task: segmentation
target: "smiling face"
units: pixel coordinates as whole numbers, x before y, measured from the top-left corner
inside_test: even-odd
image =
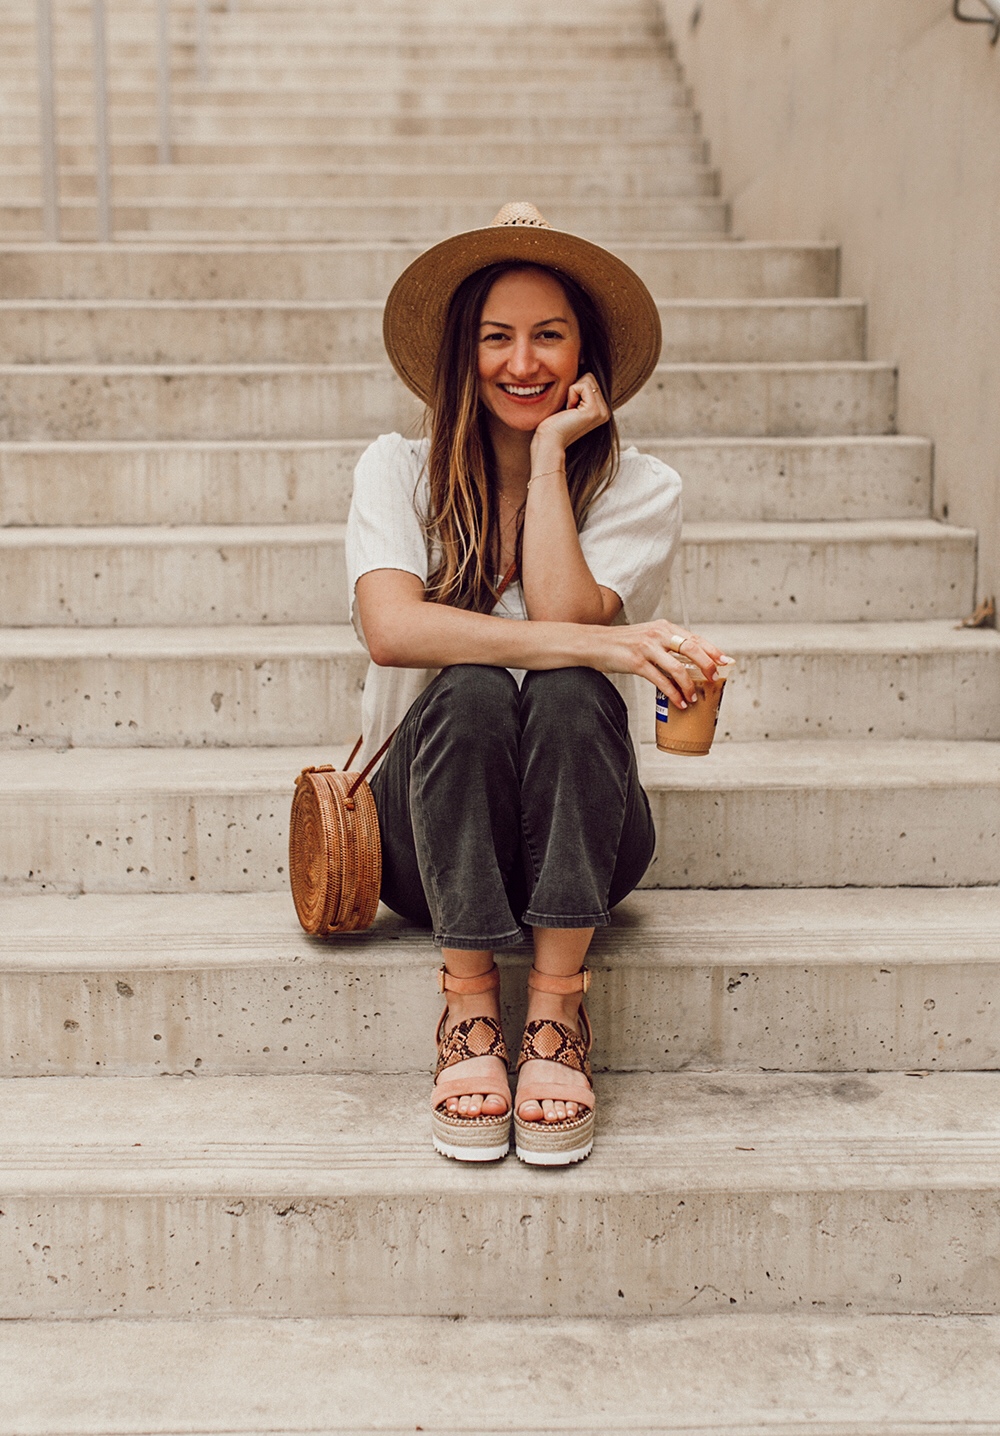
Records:
[[[480,398],[490,415],[509,429],[532,433],[545,418],[565,408],[568,391],[579,375],[581,345],[579,323],[558,280],[544,269],[532,267],[504,273],[491,287],[483,307],[478,342],[478,373]]]

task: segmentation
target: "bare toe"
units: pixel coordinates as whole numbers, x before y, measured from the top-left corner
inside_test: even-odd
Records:
[[[535,1100],[530,1100],[523,1103],[518,1110],[518,1114],[522,1120],[530,1122],[538,1121],[543,1118],[543,1111],[541,1105]]]

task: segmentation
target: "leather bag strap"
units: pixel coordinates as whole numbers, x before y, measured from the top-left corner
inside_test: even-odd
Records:
[[[397,726],[366,765],[362,771],[348,789],[347,800],[351,800],[362,783],[366,780],[373,769],[387,751],[398,730]],[[498,603],[517,574],[516,561],[512,561],[502,580],[497,592]],[[348,771],[363,742],[363,736],[361,734],[355,744],[345,766],[344,771]]]

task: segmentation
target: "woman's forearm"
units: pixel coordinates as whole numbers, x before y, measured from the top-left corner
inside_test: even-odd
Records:
[[[364,575],[357,584],[357,597],[365,636],[372,659],[381,666],[435,668],[464,663],[531,669],[600,665],[599,634],[578,623],[555,621],[521,621],[481,614],[424,601],[422,585],[415,576],[395,570],[380,570]]]
[[[533,457],[533,475],[526,502],[522,543],[521,584],[528,619],[598,624],[610,621],[602,593],[590,570],[582,551],[565,477],[565,454],[558,452]]]
[[[533,670],[585,666],[607,673],[633,673],[650,681],[680,706],[697,691],[687,660],[692,660],[710,680],[716,677],[715,665],[723,656],[718,648],[664,620],[625,626],[508,619],[471,612],[425,601],[421,579],[410,573],[387,569],[368,572],[357,583],[356,598],[370,655],[379,666],[442,668],[462,663]],[[677,632],[694,640],[682,660],[675,647]]]

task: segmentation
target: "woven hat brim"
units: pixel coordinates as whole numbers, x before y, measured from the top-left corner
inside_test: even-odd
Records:
[[[613,381],[612,408],[621,407],[640,390],[652,373],[661,354],[662,336],[658,309],[646,285],[627,264],[600,246],[564,231],[534,226],[496,225],[458,234],[435,245],[412,262],[394,284],[386,303],[383,321],[383,337],[388,356],[400,378],[423,402],[429,402],[433,391],[435,365],[451,300],[461,281],[484,267],[509,260],[521,260],[565,273],[587,291],[604,318],[611,344]]]

